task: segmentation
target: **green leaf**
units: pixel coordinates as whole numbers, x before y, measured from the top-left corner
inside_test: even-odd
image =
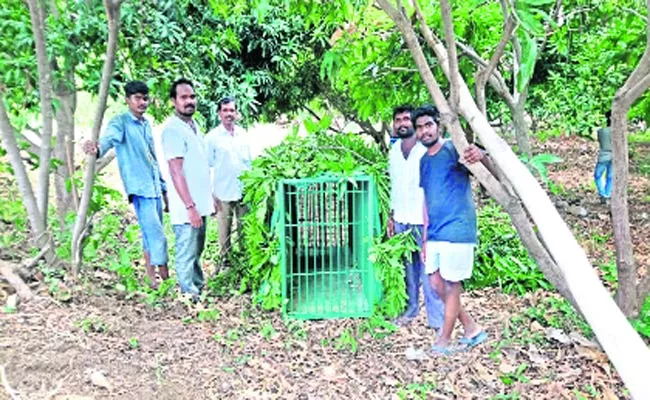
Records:
[[[305,128],[309,134],[317,133],[321,130],[318,122],[316,122],[311,119],[306,119],[303,121]]]
[[[537,59],[538,48],[535,39],[530,36],[526,31],[522,31],[522,38],[521,42],[522,46],[521,63],[517,79],[517,90],[521,93],[532,77]]]
[[[538,6],[551,4],[555,2],[555,0],[518,0],[517,3],[522,3],[529,6]]]
[[[537,19],[535,15],[529,7],[523,4],[518,2],[515,7],[515,11],[519,19],[525,30],[531,33],[536,35],[540,35],[544,33],[544,28],[541,22]]]

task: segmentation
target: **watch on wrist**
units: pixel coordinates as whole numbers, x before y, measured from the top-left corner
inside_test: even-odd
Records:
[[[195,208],[195,204],[193,201],[191,204],[186,206],[186,209],[189,210],[192,208]]]

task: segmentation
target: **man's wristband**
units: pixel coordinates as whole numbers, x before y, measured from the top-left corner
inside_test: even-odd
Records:
[[[187,211],[188,210],[192,208],[195,208],[195,204],[193,201],[191,204],[186,206]]]

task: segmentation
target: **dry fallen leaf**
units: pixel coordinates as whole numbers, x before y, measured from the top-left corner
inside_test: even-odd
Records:
[[[546,331],[546,335],[549,339],[553,339],[563,344],[568,344],[572,341],[571,340],[568,335],[566,335],[563,331],[563,330],[555,328],[548,328]]]
[[[110,383],[102,371],[94,371],[91,375],[90,377],[91,383],[99,387],[101,387],[109,390],[112,388],[111,387]]]
[[[504,360],[503,359],[499,365],[499,371],[505,374],[512,373],[516,371],[516,367]]]
[[[542,331],[545,329],[538,323],[540,322],[534,321],[530,324],[530,331],[533,332],[537,332]]]
[[[427,356],[424,350],[420,349],[416,349],[412,347],[409,347],[405,352],[406,359],[410,361],[421,361],[427,359]]]
[[[527,354],[529,359],[532,363],[542,365],[546,364],[548,360],[547,358],[542,356],[537,348],[534,344],[530,344],[528,348],[528,350]]]
[[[601,382],[600,384],[602,391],[602,399],[605,400],[618,400],[618,396],[607,386]]]

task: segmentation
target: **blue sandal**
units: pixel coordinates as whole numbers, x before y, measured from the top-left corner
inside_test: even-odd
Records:
[[[487,333],[484,331],[482,331],[477,334],[471,338],[468,338],[464,337],[460,339],[459,338],[459,343],[465,346],[465,350],[468,350],[486,341],[488,337]]]
[[[430,353],[434,356],[450,356],[456,353],[460,352],[464,350],[464,348],[455,347],[447,346],[442,346],[432,345],[430,349]]]

